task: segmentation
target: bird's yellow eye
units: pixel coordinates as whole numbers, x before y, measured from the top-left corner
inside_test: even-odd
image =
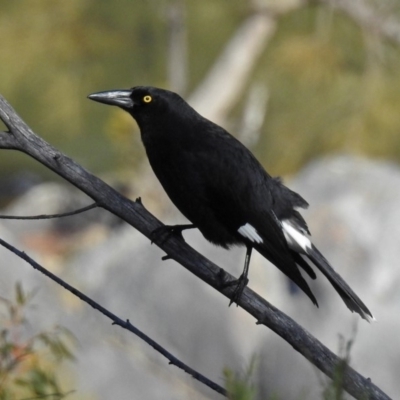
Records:
[[[150,103],[152,101],[152,97],[149,95],[147,95],[143,97],[143,102],[146,103]]]

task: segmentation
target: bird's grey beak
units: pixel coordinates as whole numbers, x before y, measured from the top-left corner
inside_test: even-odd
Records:
[[[89,99],[105,104],[118,106],[124,108],[132,108],[134,104],[131,98],[132,90],[113,90],[111,91],[107,91],[99,92],[88,95]]]

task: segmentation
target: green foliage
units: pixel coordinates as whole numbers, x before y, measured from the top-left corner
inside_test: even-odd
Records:
[[[122,112],[117,112],[93,105],[85,96],[97,90],[128,87],[144,84],[167,87],[167,6],[172,2],[165,0],[137,1],[123,0],[116,2],[101,0],[72,0],[61,2],[50,0],[16,0],[12,2],[0,0],[0,36],[5,39],[1,50],[5,62],[0,65],[0,78],[1,94],[7,98],[34,130],[75,159],[85,160],[85,164],[96,171],[102,171],[123,166],[136,166],[144,154],[140,146],[132,142],[132,122],[125,124]],[[191,77],[189,84],[191,88],[200,80],[235,28],[247,6],[240,0],[223,1],[206,0],[201,2],[190,0],[187,4],[189,48],[207,48],[207,55],[197,51],[189,51]],[[0,169],[4,174],[30,162],[14,154],[3,152],[0,162]],[[121,135],[116,135],[109,128],[119,124],[124,125],[123,130],[126,137],[120,143]],[[33,163],[28,169],[52,176],[40,166]]]
[[[134,124],[124,118],[123,112],[95,106],[86,99],[87,94],[97,90],[144,84],[167,87],[168,9],[173,0],[130,1],[80,0],[57,2],[50,0],[0,0],[0,34],[3,39],[0,81],[1,91],[35,130],[71,156],[97,172],[121,167],[136,168],[145,156],[136,131],[132,136]],[[265,122],[255,151],[265,166],[274,174],[288,174],[294,172],[316,156],[332,152],[348,152],[400,161],[400,119],[397,114],[400,107],[400,55],[399,48],[373,32],[360,27],[352,19],[321,4],[312,2],[278,18],[277,29],[253,74],[253,82],[266,87],[270,94]],[[186,12],[189,92],[199,84],[232,35],[251,11],[251,3],[240,0],[183,0]],[[0,159],[0,170],[6,174],[29,163],[29,168],[51,176],[41,166],[15,154],[5,152]],[[399,2],[383,2],[378,12],[399,14]],[[244,99],[232,112],[231,118],[236,121],[242,113]],[[371,1],[373,7],[377,7],[381,2]]]
[[[354,342],[352,339],[345,341],[343,337],[340,337],[340,348],[339,353],[341,356],[340,362],[335,367],[334,377],[332,381],[325,389],[323,393],[323,400],[345,400],[345,393],[343,388],[343,384],[344,374],[349,364],[350,360],[350,354],[351,348]]]
[[[241,373],[235,373],[227,367],[224,371],[225,383],[225,387],[228,393],[228,398],[231,400],[255,400],[256,396],[256,390],[252,382],[252,376],[254,373],[256,363],[254,356],[250,362],[249,366]]]
[[[357,325],[355,325],[353,331],[352,336],[347,340],[343,337],[339,335],[339,348],[338,352],[340,359],[339,363],[337,364],[335,368],[333,380],[328,383],[323,391],[322,396],[323,400],[343,400],[350,399],[343,388],[343,384],[344,376],[346,370],[350,364],[351,350],[355,342],[356,337],[357,333]],[[365,394],[365,400],[369,398],[368,394]],[[361,398],[364,400],[364,397]]]
[[[75,359],[69,347],[74,338],[69,331],[61,327],[57,327],[50,332],[43,332],[30,336],[28,332],[29,321],[26,315],[34,293],[25,293],[21,285],[17,284],[15,288],[15,297],[13,301],[0,297],[0,324],[2,328],[0,332],[0,400],[31,399],[45,398],[51,400],[56,400],[65,398],[69,393],[62,390],[56,374],[57,368],[63,361]]]
[[[270,88],[270,102],[263,133],[257,151],[270,171],[278,174],[294,172],[316,156],[333,152],[347,152],[375,157],[384,157],[400,161],[400,119],[398,115],[400,104],[400,71],[396,66],[400,61],[400,50],[372,32],[365,32],[351,19],[326,7],[316,5],[300,9],[286,16],[281,20],[276,34],[258,67],[257,78]]]

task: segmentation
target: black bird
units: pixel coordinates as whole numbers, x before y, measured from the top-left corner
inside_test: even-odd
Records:
[[[374,319],[370,311],[312,243],[307,225],[297,208],[307,208],[308,204],[301,196],[283,185],[280,179],[271,177],[248,149],[224,129],[200,115],[176,93],[158,88],[141,86],[126,90],[117,90],[95,93],[88,96],[93,101],[118,106],[129,113],[138,122],[143,143],[153,170],[173,203],[193,225],[182,225],[175,228],[178,232],[191,227],[198,228],[208,241],[225,248],[235,245],[245,245],[247,250],[244,270],[232,300],[237,301],[246,283],[251,252],[253,247],[297,284],[318,307],[317,302],[306,281],[301,275],[299,266],[313,279],[317,278],[309,262],[311,262],[325,275],[351,311],[357,313],[366,320]]]

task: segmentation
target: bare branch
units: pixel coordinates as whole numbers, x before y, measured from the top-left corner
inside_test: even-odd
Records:
[[[76,210],[64,213],[47,215],[47,214],[38,215],[34,216],[14,216],[0,215],[0,219],[15,220],[33,220],[52,219],[61,218],[76,215],[87,211],[98,207],[97,202],[92,204]]]
[[[0,149],[2,144],[6,143],[5,149],[9,141],[3,140],[6,135],[13,135],[13,148],[22,151],[48,167],[91,197],[97,204],[123,219],[149,238],[154,229],[160,227],[161,223],[145,209],[140,200],[133,202],[124,197],[102,181],[88,172],[72,160],[61,153],[31,131],[27,126],[18,116],[4,98],[0,96],[0,117],[6,124],[11,133],[0,132]],[[256,319],[258,324],[263,324],[275,332],[330,378],[334,377],[336,367],[341,361],[337,356],[293,320],[246,286],[240,301],[239,305]],[[205,282],[230,299],[235,288],[221,285],[221,281],[231,281],[234,277],[198,253],[178,237],[171,237],[168,241],[155,243],[169,256]],[[370,381],[361,375],[349,366],[344,372],[343,381],[343,386],[346,391],[357,399],[384,400],[389,400],[389,397]]]
[[[99,311],[104,315],[113,321],[113,325],[117,325],[133,333],[143,340],[161,354],[168,359],[170,364],[174,365],[187,373],[200,382],[217,392],[227,397],[227,393],[225,389],[191,368],[175,357],[155,341],[131,324],[129,320],[124,321],[81,292],[58,277],[43,267],[25,253],[17,249],[0,238],[0,244],[27,262],[35,269],[42,273],[85,302],[95,309]]]

